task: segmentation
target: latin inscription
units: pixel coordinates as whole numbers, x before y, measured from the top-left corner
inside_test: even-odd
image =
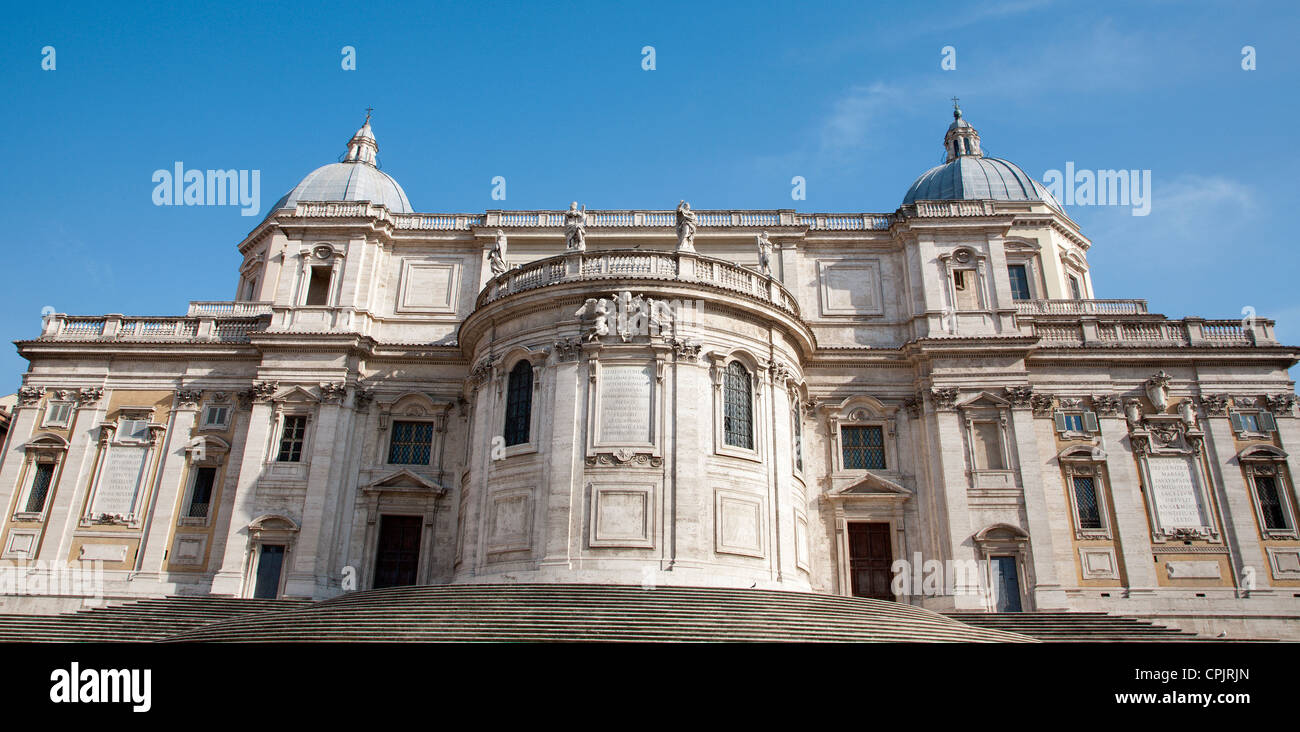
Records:
[[[605,444],[643,445],[652,442],[651,426],[652,384],[653,380],[652,365],[611,365],[602,367],[600,374],[600,443]]]
[[[105,462],[103,475],[100,479],[92,509],[92,514],[128,515],[133,513],[137,493],[144,469],[148,448],[144,446],[125,446],[113,445],[109,449]]]
[[[1148,468],[1152,483],[1151,490],[1155,503],[1157,515],[1162,529],[1183,528],[1198,528],[1205,525],[1197,495],[1196,482],[1189,460],[1183,457],[1148,457]]]

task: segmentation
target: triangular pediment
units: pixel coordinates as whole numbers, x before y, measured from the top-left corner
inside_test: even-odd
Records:
[[[362,487],[364,492],[399,492],[444,494],[446,489],[437,483],[412,471],[405,469],[401,469],[386,475]]]
[[[293,386],[279,392],[273,397],[273,401],[280,403],[310,403],[319,401],[318,397],[302,386]]]
[[[982,391],[971,395],[955,405],[959,408],[986,407],[1002,408],[1011,406],[1011,402],[1004,398],[985,391]]]
[[[828,491],[827,497],[832,499],[867,498],[890,498],[900,500],[906,500],[912,496],[912,491],[895,482],[876,474],[868,473],[860,479],[846,485]]]

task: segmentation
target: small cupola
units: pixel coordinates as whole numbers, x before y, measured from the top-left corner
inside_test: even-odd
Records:
[[[348,143],[348,150],[345,157],[344,162],[362,162],[376,167],[377,153],[377,142],[370,127],[370,110],[368,110],[364,124],[354,135]]]
[[[946,162],[950,162],[957,158],[965,156],[983,157],[980,145],[980,136],[976,129],[964,120],[956,98],[954,97],[953,122],[948,129],[944,139],[944,144],[946,151]]]

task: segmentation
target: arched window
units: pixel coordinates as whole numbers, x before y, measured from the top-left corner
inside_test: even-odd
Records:
[[[504,430],[504,437],[506,446],[528,443],[529,439],[533,374],[530,362],[526,360],[520,360],[508,375],[506,411]]]
[[[739,361],[732,361],[726,368],[724,382],[724,439],[726,445],[748,449],[753,449],[752,392],[750,372]]]

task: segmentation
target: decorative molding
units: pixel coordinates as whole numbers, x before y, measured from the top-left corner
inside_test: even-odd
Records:
[[[1169,401],[1169,385],[1172,378],[1168,373],[1161,370],[1147,379],[1144,386],[1146,394],[1158,412],[1163,412],[1167,409]]]
[[[617,466],[628,465],[634,467],[638,466],[645,467],[662,467],[663,459],[647,452],[640,452],[627,448],[619,448],[609,452],[601,452],[586,456],[585,461],[586,466]]]
[[[1265,399],[1269,410],[1275,416],[1282,416],[1289,417],[1294,416],[1297,399],[1296,393],[1288,393],[1286,394],[1265,395]]]
[[[931,388],[931,395],[935,404],[936,409],[949,410],[954,409],[959,393],[958,388],[954,387]]]
[[[83,406],[92,406],[103,397],[104,391],[103,387],[83,387],[74,395],[78,403]]]
[[[44,390],[30,386],[22,386],[17,393],[17,406],[32,406],[38,403],[44,395]]]
[[[202,390],[196,389],[178,389],[175,396],[177,407],[181,409],[197,409],[202,398]]]
[[[674,353],[678,360],[693,361],[698,360],[702,350],[702,345],[695,341],[674,338],[670,338],[667,342],[672,348]]]
[[[1013,408],[1023,409],[1027,408],[1031,408],[1032,404],[1034,390],[1032,386],[1024,385],[1020,386],[1010,386],[1005,389],[1008,400],[1012,403]]]
[[[321,382],[319,385],[321,401],[327,403],[337,403],[341,401],[346,393],[346,384],[343,382]]]
[[[1226,394],[1214,394],[1210,395],[1203,395],[1200,402],[1209,416],[1226,416],[1230,400],[1230,396]]]
[[[278,382],[272,381],[255,381],[251,388],[251,397],[253,402],[263,402],[270,401],[278,389]]]
[[[552,349],[556,362],[572,362],[577,360],[581,352],[581,340],[573,338],[569,338],[554,341]]]
[[[1119,414],[1121,407],[1121,402],[1118,396],[1111,394],[1102,394],[1100,395],[1093,395],[1091,399],[1094,411],[1101,416],[1115,416]]]
[[[1047,394],[1036,393],[1031,396],[1030,401],[1034,416],[1050,416],[1054,408],[1054,402],[1053,397]]]
[[[923,412],[924,406],[924,398],[922,394],[918,394],[913,397],[905,398],[902,405],[910,417],[916,418],[920,417]]]

